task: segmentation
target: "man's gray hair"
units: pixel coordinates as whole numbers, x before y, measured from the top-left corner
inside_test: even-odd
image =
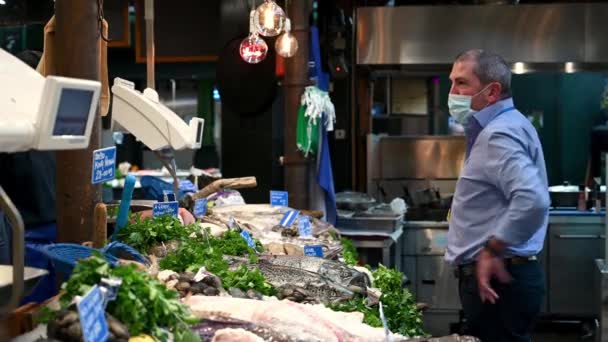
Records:
[[[495,53],[479,49],[473,49],[460,53],[456,58],[456,62],[468,60],[475,62],[473,72],[479,79],[484,86],[492,82],[498,82],[502,88],[501,94],[503,98],[511,97],[511,70],[503,58],[499,55]]]

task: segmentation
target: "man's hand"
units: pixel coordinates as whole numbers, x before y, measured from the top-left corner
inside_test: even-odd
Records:
[[[188,225],[196,222],[196,220],[194,217],[187,209],[183,208],[179,208],[178,213],[180,218],[184,225]],[[147,218],[151,218],[153,215],[153,211],[151,210],[147,210],[139,212],[141,219]]]
[[[495,291],[490,287],[490,280],[495,277],[502,283],[507,283],[511,281],[511,276],[506,270],[503,260],[485,248],[481,250],[481,251],[477,259],[476,268],[476,272],[480,297],[482,302],[488,301],[494,305],[499,298],[499,297]]]
[[[179,208],[179,214],[185,226],[186,225],[187,225],[195,223],[196,221],[195,217],[186,209],[184,208]]]

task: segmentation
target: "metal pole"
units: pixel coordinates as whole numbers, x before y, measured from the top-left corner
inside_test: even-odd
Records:
[[[357,142],[358,136],[358,115],[359,109],[358,107],[359,103],[357,100],[358,91],[357,82],[356,49],[357,25],[356,6],[353,6],[353,30],[351,42],[351,60],[350,89],[350,112],[351,118],[350,122],[351,152],[351,187],[353,190],[357,189],[357,179],[358,175],[356,170],[357,168],[357,156],[358,146]],[[387,105],[387,115],[389,112],[388,103]]]
[[[91,185],[92,159],[92,152],[100,147],[100,133],[101,121],[100,116],[96,114],[89,144],[88,149],[63,151],[57,151],[56,189],[58,241],[80,243],[91,240],[92,236],[93,218],[94,209],[97,203],[101,201],[101,186]],[[100,35],[98,1],[90,0],[56,0],[55,7],[55,13],[56,23],[54,56],[49,56],[54,59],[58,75],[99,81],[100,57],[99,43]]]
[[[296,147],[296,128],[300,101],[305,87],[309,84],[308,71],[309,49],[309,19],[311,4],[311,0],[292,0],[287,2],[287,9],[291,16],[292,28],[292,33],[298,41],[298,50],[295,56],[285,59],[285,77],[284,81],[285,93],[284,150],[284,157],[283,161],[285,176],[285,187],[289,194],[289,203],[292,208],[307,209],[311,207],[311,195],[312,185],[310,179],[311,173],[315,164],[310,160],[303,157]]]
[[[147,78],[147,87],[151,89],[155,89],[155,67],[154,63],[155,59],[154,31],[154,0],[145,0],[145,12],[146,42],[146,56]]]
[[[606,263],[608,263],[608,187],[607,190],[605,193],[605,211],[604,236],[604,240],[605,246],[603,258]],[[608,153],[600,153],[604,155],[605,161],[605,184],[608,186]],[[599,195],[598,196],[602,195],[601,194],[601,190]],[[600,162],[601,160],[601,155],[600,157]],[[601,166],[600,169],[601,171]]]
[[[0,309],[0,314],[11,311],[12,309],[17,308],[22,297],[24,290],[24,223],[21,215],[1,186],[0,187],[0,208],[5,214],[9,220],[12,231],[12,263],[13,267],[12,272],[12,286],[11,297],[8,305]]]

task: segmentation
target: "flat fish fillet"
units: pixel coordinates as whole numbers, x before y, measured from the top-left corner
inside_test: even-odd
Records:
[[[321,305],[309,305],[277,300],[259,301],[236,298],[193,296],[185,300],[185,304],[189,305],[193,313],[200,318],[204,318],[219,314],[246,321],[269,325],[281,332],[286,333],[296,341],[359,342],[384,342],[386,338],[383,329],[373,328],[362,323],[362,316],[358,314],[335,312]],[[397,334],[395,340],[401,340]]]
[[[211,342],[264,342],[264,340],[258,336],[250,332],[240,328],[236,329],[228,328],[224,328],[226,329],[221,329],[216,332]]]
[[[203,318],[196,325],[191,327],[192,330],[198,334],[202,341],[211,341],[213,337],[217,336],[217,332],[223,329],[238,329],[247,331],[259,337],[263,340],[269,342],[294,342],[287,334],[280,334],[271,327],[255,323],[227,317],[218,316],[211,318]]]

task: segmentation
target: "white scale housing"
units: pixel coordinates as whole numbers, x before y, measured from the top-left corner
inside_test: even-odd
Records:
[[[159,96],[155,90],[147,88],[142,93],[136,90],[133,83],[116,77],[112,87],[113,99],[112,110],[113,130],[123,130],[134,135],[139,140],[152,150],[158,150],[169,148],[176,150],[189,149],[197,149],[201,147],[204,124],[204,119],[193,117],[187,125],[179,116],[159,101]]]
[[[88,146],[94,118],[99,102],[101,84],[97,81],[52,76],[44,77],[14,56],[0,48],[0,152],[14,152],[32,150],[52,150],[83,149]]]

